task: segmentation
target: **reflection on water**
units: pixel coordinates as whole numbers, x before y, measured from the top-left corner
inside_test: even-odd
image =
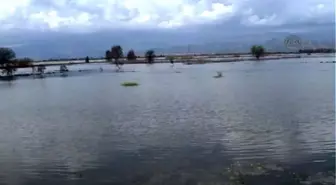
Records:
[[[335,173],[334,146],[335,142],[334,133],[335,112],[334,103],[334,64],[320,64],[321,59],[298,59],[282,61],[229,63],[202,65],[177,65],[173,68],[166,64],[159,64],[151,66],[141,65],[124,65],[124,71],[137,71],[130,73],[114,73],[112,65],[89,65],[84,67],[98,69],[102,66],[106,69],[103,73],[69,76],[65,78],[52,78],[20,80],[9,83],[0,81],[0,95],[2,99],[0,106],[0,184],[189,184],[309,184],[317,183],[334,184]],[[135,81],[142,85],[126,89],[119,84],[125,81]],[[223,78],[213,78],[217,71],[222,71]]]

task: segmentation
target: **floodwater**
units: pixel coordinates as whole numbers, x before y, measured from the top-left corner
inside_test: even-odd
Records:
[[[69,70],[90,69],[91,72],[70,72],[68,76],[38,79],[24,78],[9,82],[0,82],[0,185],[90,184],[182,185],[254,184],[258,185],[295,184],[335,184],[335,64],[319,63],[334,58],[313,58],[252,62],[223,63],[199,65],[163,64],[145,65],[123,65],[124,73],[115,73],[115,66],[99,64],[70,66]],[[126,81],[135,81],[141,85],[135,87],[123,87],[119,84]],[[222,72],[223,78],[213,78],[218,71]],[[99,72],[101,66],[105,71]]]

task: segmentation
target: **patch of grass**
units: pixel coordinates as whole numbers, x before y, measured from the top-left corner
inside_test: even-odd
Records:
[[[136,82],[124,82],[120,85],[127,87],[133,86],[137,86],[140,85]]]

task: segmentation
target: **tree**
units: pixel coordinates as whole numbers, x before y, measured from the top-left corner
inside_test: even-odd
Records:
[[[112,47],[111,50],[111,58],[115,60],[114,61],[117,67],[119,67],[119,66],[121,63],[120,64],[119,59],[123,57],[123,50],[121,46],[120,45],[116,45]]]
[[[88,63],[89,63],[89,59],[88,55],[85,59],[85,62]]]
[[[251,47],[251,52],[253,56],[255,56],[259,61],[259,58],[265,54],[265,50],[263,46],[259,45],[255,45]]]
[[[14,51],[10,48],[6,48],[2,47],[0,49],[0,65],[2,65],[11,61],[14,59],[15,59],[16,55]]]
[[[127,54],[127,60],[129,61],[136,60],[137,56],[135,54],[134,50],[129,50]]]
[[[15,52],[10,48],[6,48],[2,47],[1,49],[0,47],[0,66],[2,69],[2,73],[7,75],[8,76],[12,76],[14,72],[15,72],[17,67],[16,66],[16,62],[14,60],[16,56]]]
[[[6,74],[6,76],[11,77],[12,77],[14,72],[17,71],[17,67],[16,67],[15,63],[11,62],[9,62],[2,65],[2,74]]]
[[[146,58],[148,63],[151,64],[153,64],[155,56],[154,50],[148,50],[145,54],[145,58]]]
[[[105,58],[107,61],[111,61],[112,57],[111,56],[111,51],[109,50],[108,49],[105,53]]]

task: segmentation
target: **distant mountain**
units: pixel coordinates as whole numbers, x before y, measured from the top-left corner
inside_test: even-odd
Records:
[[[303,35],[297,34],[301,38],[303,43],[302,47],[297,47],[297,49],[291,48],[287,48],[284,42],[285,39],[290,33],[283,35],[281,34],[272,36],[271,34],[266,37],[260,38],[262,37],[254,37],[252,36],[247,39],[238,39],[233,41],[219,42],[212,42],[200,44],[196,44],[177,46],[169,48],[155,48],[155,51],[162,53],[185,53],[189,51],[191,53],[226,53],[245,52],[249,52],[252,45],[259,44],[264,46],[267,51],[274,52],[290,52],[297,51],[300,49],[328,48],[335,48],[334,38],[325,39],[316,37],[315,39],[310,40]]]

